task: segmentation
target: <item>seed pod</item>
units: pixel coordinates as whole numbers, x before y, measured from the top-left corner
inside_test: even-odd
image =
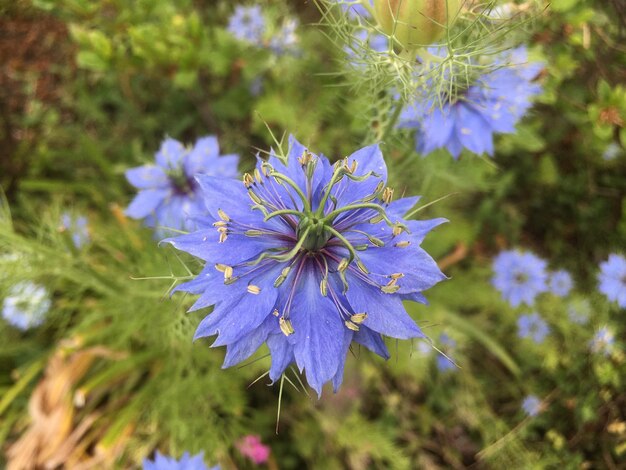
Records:
[[[460,9],[460,0],[374,0],[375,15],[381,29],[387,34],[394,37],[404,49],[411,50],[432,44],[443,36],[447,27],[450,27],[455,20]]]

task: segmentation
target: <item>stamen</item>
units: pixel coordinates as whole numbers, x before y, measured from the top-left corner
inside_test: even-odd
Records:
[[[340,273],[343,273],[348,267],[349,263],[348,259],[344,258],[340,261],[340,262],[337,268]]]
[[[233,272],[233,268],[230,266],[223,264],[219,263],[215,265],[216,270],[223,273],[224,275],[224,279],[226,280],[230,280],[228,279],[232,278]]]
[[[394,191],[393,189],[389,187],[385,187],[384,191],[383,189],[382,199],[385,204],[389,204],[392,202]]]
[[[252,237],[257,237],[262,236],[266,233],[264,231],[251,229],[244,232],[245,236]]]
[[[279,315],[279,313],[278,309],[273,309],[275,310],[271,313],[276,317],[280,316]]]
[[[359,270],[365,274],[369,274],[369,270],[366,267],[362,262],[361,260],[357,260],[356,263]]]
[[[215,227],[225,227],[229,224],[226,222],[222,221],[218,221],[211,224]]]
[[[279,320],[279,326],[281,330],[285,336],[289,336],[293,334],[295,332],[291,323],[290,320],[286,319],[282,316]]]
[[[367,317],[367,313],[357,313],[353,315],[350,318],[351,321],[356,324],[360,324],[364,322]]]
[[[407,247],[412,243],[409,241],[402,241],[394,244],[395,247],[403,248]]]
[[[389,276],[392,280],[396,280],[404,277],[405,275],[402,273],[394,273]]]
[[[381,287],[382,292],[390,294],[397,292],[400,288],[401,287],[396,284],[397,279],[393,279],[386,285]]]
[[[258,168],[255,168],[254,172],[254,176],[255,178],[258,183],[263,184],[263,182],[260,171],[259,172]]]
[[[311,154],[308,150],[304,150],[302,156],[298,158],[299,163],[303,166],[303,167],[307,165],[312,161],[313,157],[312,152]]]
[[[246,188],[250,188],[254,183],[254,180],[252,176],[248,173],[244,173],[243,177],[243,181]]]
[[[248,191],[248,195],[253,202],[259,205],[262,205],[263,203],[262,199],[253,191],[250,188]]]
[[[359,326],[355,324],[350,321],[347,320],[343,322],[347,328],[353,331],[359,331]]]
[[[255,285],[251,284],[250,283],[247,287],[247,291],[251,294],[257,295],[261,292],[261,288]]]
[[[326,297],[327,295],[328,284],[328,280],[325,276],[320,282],[320,291],[322,295],[322,296]]]
[[[222,209],[218,209],[218,214],[221,219],[226,222],[230,222],[231,219],[230,218]]]
[[[404,229],[400,224],[395,224],[392,231],[393,235],[393,236],[397,236],[401,234],[404,230]]]

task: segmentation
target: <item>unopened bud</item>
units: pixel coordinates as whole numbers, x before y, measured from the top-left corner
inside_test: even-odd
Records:
[[[411,50],[432,44],[443,36],[447,28],[451,26],[458,15],[460,8],[460,0],[374,0],[374,6],[376,18],[382,30],[387,34],[394,37],[404,49]]]

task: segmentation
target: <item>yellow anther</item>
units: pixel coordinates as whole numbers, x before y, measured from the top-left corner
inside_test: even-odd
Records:
[[[261,167],[261,169],[263,176],[267,177],[268,175],[268,167],[271,171],[271,166],[267,163],[263,163]]]
[[[250,283],[247,287],[247,289],[248,293],[252,294],[257,295],[261,292],[261,288],[255,285],[251,284]]]
[[[302,155],[302,156],[298,158],[299,163],[303,166],[305,166],[309,164],[313,159],[313,155],[307,150],[305,150]]]
[[[353,315],[350,318],[351,321],[356,324],[360,324],[364,322],[364,321],[367,317],[367,313],[357,313]]]
[[[222,209],[218,209],[218,215],[222,220],[226,222],[230,222],[231,219],[230,218]]]
[[[412,243],[409,241],[400,241],[402,242],[397,242],[394,246],[401,248],[409,247],[408,246]]]
[[[261,183],[262,181],[262,177],[260,172],[257,167],[254,171],[254,176],[257,181],[257,182]]]
[[[244,232],[245,236],[252,237],[256,237],[265,235],[263,231],[251,229]]]
[[[322,279],[320,282],[320,292],[322,295],[323,296],[327,296],[327,292],[328,282],[327,278],[322,278]]]
[[[369,271],[363,263],[359,260],[357,260],[356,263],[359,270],[365,274],[369,274]]]
[[[403,273],[394,273],[389,276],[391,279],[396,280],[401,278],[405,276],[404,275]]]
[[[233,269],[232,267],[227,265],[218,263],[219,264],[215,264],[215,268],[220,272],[224,273],[226,279],[232,277]]]
[[[220,233],[218,242],[220,243],[224,243],[227,239],[228,235],[228,232],[224,229],[220,228],[219,230],[218,228],[219,233]]]
[[[347,259],[345,258],[343,258],[340,262],[337,269],[338,269],[339,272],[344,272],[348,267],[349,263]]]
[[[359,331],[359,326],[355,324],[350,321],[346,320],[344,323],[347,328],[353,331]]]
[[[374,191],[374,194],[378,194],[382,189],[383,191],[384,183],[385,182],[381,181],[380,180],[376,187]]]
[[[216,221],[218,222],[214,222],[213,225],[215,227],[225,227],[227,226],[227,222],[221,221]]]
[[[276,309],[271,313],[276,317],[280,316],[279,315],[279,313],[278,309]]]
[[[395,225],[394,225],[392,230],[393,236],[397,236],[401,234],[404,230],[405,229],[401,226],[397,224]]]
[[[293,334],[294,330],[290,320],[286,319],[282,316],[279,320],[279,326],[281,330],[285,336],[289,336]]]
[[[254,184],[254,180],[252,176],[248,173],[244,173],[243,177],[243,181],[246,188],[248,188],[252,185]]]
[[[389,204],[392,202],[394,191],[393,189],[389,187],[385,187],[383,191],[382,198],[383,202],[387,203],[385,204]]]

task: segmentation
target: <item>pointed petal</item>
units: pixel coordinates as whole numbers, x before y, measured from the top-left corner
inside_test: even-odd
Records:
[[[125,211],[126,215],[132,218],[140,219],[146,217],[156,209],[169,195],[169,190],[157,189],[146,189],[139,192]]]
[[[147,165],[129,169],[125,173],[125,175],[130,184],[140,189],[156,188],[161,189],[166,189],[168,185],[169,181],[163,169],[157,166],[151,165]]]

